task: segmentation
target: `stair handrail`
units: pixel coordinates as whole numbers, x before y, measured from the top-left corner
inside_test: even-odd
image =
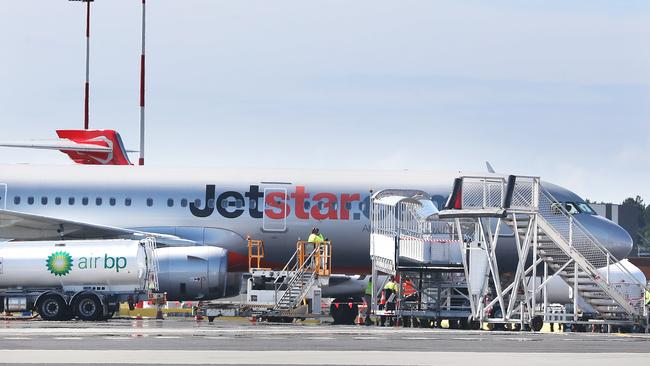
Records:
[[[298,265],[297,254],[298,256],[298,250],[296,250],[293,255],[287,262],[286,264],[280,272],[276,279],[274,281],[274,285],[277,284],[281,278],[283,283],[284,282],[289,272],[295,272]],[[291,265],[294,260],[295,259],[296,259],[294,264],[291,266],[291,270],[289,270],[289,266]]]
[[[643,291],[648,291],[648,288],[645,283],[639,282],[626,267],[621,264],[619,259],[609,252],[606,247],[595,238],[584,226],[579,220],[575,220],[571,214],[567,211],[563,204],[554,197],[548,190],[541,186],[540,187],[540,195],[544,195],[547,199],[553,203],[557,203],[556,211],[559,212],[569,221],[570,225],[574,226],[573,232],[574,236],[576,227],[582,235],[583,235],[592,243],[594,247],[600,251],[602,255],[609,257],[614,260],[609,265],[615,265],[617,269],[622,270],[632,282],[640,286]],[[556,227],[542,216],[549,224],[560,236],[564,237],[564,235],[558,231]],[[593,268],[597,267],[592,264]],[[614,288],[614,290],[619,291]]]
[[[590,231],[585,228],[584,225],[574,218],[566,209],[562,203],[558,200],[545,188],[539,183],[539,194],[545,196],[550,202],[558,204],[555,208],[559,208],[559,210],[566,219],[569,220],[570,224],[579,229],[581,234],[586,236],[604,256],[609,257],[613,260],[609,265],[615,265],[622,270],[635,282],[647,290],[646,285],[637,280],[626,267],[620,264],[620,260],[613,255],[606,247],[599,242],[597,238],[593,236]],[[517,178],[532,178],[534,177],[517,176]],[[555,229],[554,225],[549,222],[550,225]],[[561,233],[556,230],[559,235],[563,236]]]
[[[302,265],[294,271],[294,275],[286,283],[287,286],[285,291],[281,297],[276,301],[276,307],[285,297],[290,295],[290,290],[293,286],[296,281],[301,277],[304,272],[306,272],[307,266],[313,266],[313,258],[316,252],[320,250],[320,245],[316,245],[314,249],[304,261]],[[282,283],[277,283],[277,278],[275,282],[274,282],[276,294],[281,286],[286,282],[286,275]],[[315,276],[316,272],[314,268],[309,282],[311,282]],[[294,255],[295,257],[298,252],[298,249]],[[301,290],[301,296],[303,291]]]

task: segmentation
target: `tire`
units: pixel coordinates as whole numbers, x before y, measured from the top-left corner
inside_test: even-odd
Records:
[[[459,323],[457,319],[448,319],[448,329],[453,329],[451,330],[459,329]]]
[[[531,329],[535,332],[539,332],[542,328],[544,324],[543,319],[544,318],[540,316],[536,316],[531,319],[531,324],[530,322]]]
[[[97,296],[88,294],[86,295],[82,295],[75,301],[74,310],[75,315],[80,319],[86,321],[95,321],[99,320],[103,318],[103,307]]]
[[[476,320],[473,320],[469,321],[469,326],[470,330],[480,330],[482,325],[480,321]]]
[[[355,323],[356,316],[358,312],[358,305],[353,303],[352,308],[349,307],[348,302],[340,302],[338,308],[334,302],[330,306],[330,316],[332,316],[334,325],[354,325]]]
[[[37,310],[39,314],[43,320],[51,321],[55,321],[66,320],[69,313],[69,309],[67,305],[63,299],[58,295],[53,294],[43,295],[43,296],[38,305]]]

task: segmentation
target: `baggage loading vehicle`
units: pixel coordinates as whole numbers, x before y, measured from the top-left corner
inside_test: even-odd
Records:
[[[119,302],[134,302],[147,299],[151,294],[158,291],[158,267],[154,240],[150,238],[142,240],[64,241],[20,242],[6,242],[0,248],[0,310],[8,312],[27,311],[37,311],[43,320],[67,320],[76,317],[82,320],[101,320],[111,318],[119,308]]]

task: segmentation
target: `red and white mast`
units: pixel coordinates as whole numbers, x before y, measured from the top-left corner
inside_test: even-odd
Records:
[[[145,28],[146,24],[145,20],[146,10],[145,0],[142,0],[142,25],[141,29],[142,33],[142,46],[140,72],[141,73],[140,78],[140,137],[139,160],[139,165],[144,165],[145,134]]]
[[[89,69],[90,47],[90,3],[95,0],[69,0],[72,1],[79,1],[86,2],[86,56],[85,75],[84,98],[84,129],[89,130]]]

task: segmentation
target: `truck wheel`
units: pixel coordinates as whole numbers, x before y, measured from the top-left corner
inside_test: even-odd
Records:
[[[96,296],[90,295],[82,295],[75,303],[74,309],[75,311],[75,315],[80,319],[86,321],[94,321],[102,319],[103,311],[102,304]]]
[[[48,295],[44,295],[38,306],[37,310],[42,319],[45,320],[52,321],[65,320],[69,311],[68,307],[61,297],[57,295],[52,294]]]
[[[544,324],[543,319],[544,318],[540,316],[536,316],[531,319],[531,321],[530,326],[534,332],[539,332],[542,328]]]

